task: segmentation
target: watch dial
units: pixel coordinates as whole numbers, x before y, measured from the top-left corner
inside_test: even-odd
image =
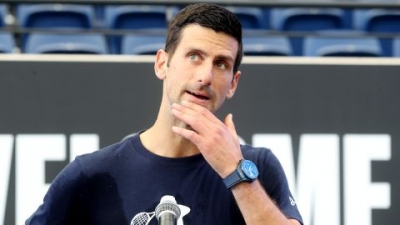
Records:
[[[245,160],[242,165],[242,169],[247,176],[251,179],[256,179],[258,176],[258,170],[254,163],[250,161],[246,160]]]

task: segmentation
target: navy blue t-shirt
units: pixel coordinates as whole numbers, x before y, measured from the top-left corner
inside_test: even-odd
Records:
[[[178,204],[190,207],[190,212],[183,217],[183,225],[212,225],[245,224],[231,191],[226,188],[220,176],[210,167],[201,154],[182,158],[168,158],[155,155],[143,147],[138,134],[118,143],[92,153],[79,156],[61,171],[52,183],[44,199],[43,203],[26,222],[27,225],[66,224],[88,224],[104,225],[114,224],[129,225],[133,217],[140,212],[154,212],[162,197],[166,195],[174,196]],[[263,148],[254,148],[248,145],[241,145],[244,158],[255,162],[260,172],[259,179],[270,197],[275,201],[286,216],[301,221],[301,217],[290,193],[284,172],[279,162],[270,150]],[[157,224],[157,219],[153,218],[150,224]]]

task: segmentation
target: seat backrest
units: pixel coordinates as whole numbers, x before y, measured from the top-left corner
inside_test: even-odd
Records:
[[[342,29],[344,26],[344,18],[345,14],[343,9],[335,8],[305,8],[291,7],[289,8],[275,8],[271,9],[271,25],[273,29],[283,31],[313,31],[329,29]]]
[[[1,32],[0,30],[0,53],[13,53],[15,46],[15,41],[11,33],[5,32]]]
[[[244,35],[243,40],[243,52],[245,56],[289,56],[293,54],[291,46],[289,41],[286,36],[276,35]]]
[[[16,16],[20,26],[30,28],[66,28],[85,29],[94,27],[95,16],[94,7],[90,5],[82,5],[60,4],[21,4],[17,6]]]
[[[255,7],[233,6],[229,6],[231,7],[227,7],[227,9],[234,13],[242,23],[242,28],[245,29],[269,29],[268,9],[266,9],[259,7]]]
[[[160,49],[164,49],[166,37],[165,35],[157,34],[128,34],[130,35],[125,35],[122,39],[122,41],[121,54],[130,55],[155,55],[156,52]]]
[[[167,16],[167,7],[159,5],[111,5],[105,7],[104,12],[104,23],[107,28],[114,29],[146,29],[163,28],[167,28],[168,23]]]
[[[168,19],[170,16],[178,11],[178,8],[176,7],[160,5],[109,5],[104,7],[104,21],[103,23],[106,29],[127,30],[166,30],[168,25]],[[121,54],[122,38],[123,34],[119,35],[109,35],[109,42],[111,53],[117,54]]]
[[[353,27],[358,30],[370,32],[387,32],[389,33],[400,32],[400,10],[388,9],[355,9],[353,13]]]
[[[394,57],[400,57],[400,37],[397,37],[393,39],[393,48],[392,52]]]
[[[352,56],[361,57],[365,56],[372,57],[378,57],[382,55],[382,50],[379,42],[377,38],[373,37],[365,36],[336,36],[323,35],[319,36],[309,36],[304,39],[304,56]]]
[[[106,40],[104,36],[100,34],[49,34],[35,33],[30,35],[29,35],[26,41],[26,45],[23,51],[24,53],[41,54],[59,53],[64,54],[108,54]]]
[[[7,13],[7,8],[5,4],[0,4],[0,27],[2,27],[6,25],[5,21]]]

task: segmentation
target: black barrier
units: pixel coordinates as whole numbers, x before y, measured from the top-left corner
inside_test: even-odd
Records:
[[[400,61],[393,59],[326,59],[258,58],[254,61],[247,57],[241,68],[243,72],[237,92],[232,100],[228,100],[218,114],[221,119],[228,113],[232,113],[238,133],[245,143],[255,143],[256,135],[282,135],[290,138],[290,147],[297,176],[295,180],[299,206],[306,220],[315,225],[353,225],[352,221],[361,221],[356,224],[395,224],[400,218],[400,181],[398,173],[400,166],[400,104],[398,99],[400,95]],[[7,166],[0,177],[7,182],[0,187],[0,210],[0,219],[4,219],[4,224],[20,224],[30,211],[25,207],[32,198],[41,199],[43,194],[35,188],[36,183],[49,184],[56,174],[73,158],[70,152],[73,142],[68,141],[75,135],[93,134],[99,136],[99,148],[119,141],[127,135],[151,126],[156,116],[160,100],[162,84],[153,73],[152,58],[131,57],[51,56],[25,56],[20,57],[10,56],[0,58],[0,149],[0,153],[9,152],[8,159],[0,159]],[[327,140],[316,153],[330,149],[335,144],[338,157],[337,164],[331,158],[321,163],[338,167],[319,168],[327,177],[327,182],[335,178],[328,174],[339,174],[334,183],[337,191],[322,196],[318,194],[321,183],[316,182],[315,198],[326,202],[322,205],[312,205],[317,201],[304,194],[308,189],[301,185],[303,171],[324,158],[314,161],[312,157],[303,162],[303,153],[315,146],[304,144],[309,140]],[[37,163],[34,158],[24,159],[22,139],[33,136],[49,138],[61,137],[66,157],[60,160],[44,160]],[[29,173],[23,173],[25,166],[34,169],[30,162],[44,167],[44,181],[33,170]],[[351,194],[353,185],[358,187],[362,197]],[[318,216],[332,217],[330,222],[320,223]],[[37,178],[29,185],[21,185],[30,177]],[[365,167],[371,170],[359,170],[355,180],[351,173]],[[352,147],[351,143],[358,143],[359,149]],[[350,160],[354,151],[356,155],[355,161]],[[367,180],[357,180],[364,174]],[[369,150],[370,144],[379,146]],[[4,143],[11,143],[8,149]],[[281,149],[273,149],[277,154]],[[289,163],[281,158],[283,164]],[[362,143],[371,143],[365,147]],[[302,182],[307,186],[311,182]]]

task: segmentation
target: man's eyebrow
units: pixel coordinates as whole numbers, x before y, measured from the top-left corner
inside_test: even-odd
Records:
[[[216,59],[219,60],[232,61],[233,63],[234,59],[232,56],[228,55],[217,55]]]
[[[189,52],[196,52],[206,56],[210,55],[208,53],[201,49],[195,48],[190,48]]]

